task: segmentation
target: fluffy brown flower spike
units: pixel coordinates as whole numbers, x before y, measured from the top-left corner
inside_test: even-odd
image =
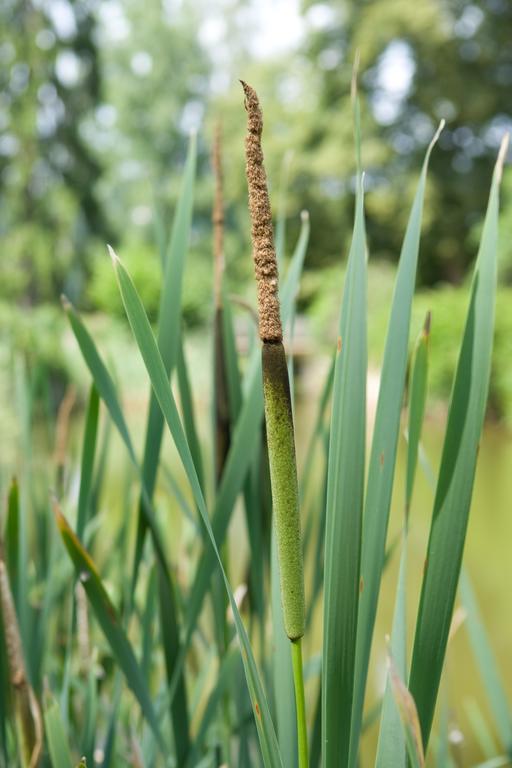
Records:
[[[263,120],[258,98],[253,88],[241,80],[245,96],[245,107],[248,114],[248,131],[245,143],[246,153],[246,173],[248,184],[253,254],[257,284],[259,321],[259,334],[263,342],[277,343],[282,341],[282,334],[278,290],[278,273],[273,232],[271,211],[261,145],[261,139]]]

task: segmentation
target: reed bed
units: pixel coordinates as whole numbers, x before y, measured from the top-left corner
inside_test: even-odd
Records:
[[[428,163],[440,131],[428,147],[403,241],[390,311],[373,436],[367,446],[366,402],[368,301],[366,293],[367,247],[358,100],[353,88],[356,171],[355,217],[332,359],[310,432],[303,472],[297,473],[293,362],[283,344],[293,339],[296,304],[309,233],[309,217],[303,212],[299,239],[290,260],[285,260],[285,216],[279,210],[276,242],[262,150],[263,115],[255,89],[242,82],[247,119],[246,166],[257,297],[259,339],[245,357],[237,350],[233,305],[224,288],[224,225],[220,129],[214,142],[215,199],[212,204],[214,280],[212,359],[212,419],[197,410],[195,370],[188,363],[182,324],[182,288],[193,213],[196,142],[192,137],[167,248],[162,253],[162,289],[159,316],[154,329],[122,260],[109,248],[130,331],[148,378],[148,411],[142,452],[124,411],[121,388],[85,320],[64,296],[63,308],[88,372],[88,395],[79,460],[65,451],[69,407],[61,412],[59,460],[44,477],[45,494],[38,493],[29,459],[31,419],[29,374],[21,368],[19,412],[24,428],[25,460],[7,498],[0,550],[0,766],[180,766],[239,766],[356,768],[370,722],[380,722],[374,761],[376,768],[456,764],[449,745],[443,701],[431,739],[458,587],[489,382],[495,306],[499,189],[507,143],[503,142],[494,172],[453,384],[440,467],[434,482],[434,502],[412,650],[407,649],[408,537],[415,524],[413,490],[418,472],[429,472],[421,440],[428,389],[430,314],[415,344],[409,344]],[[473,718],[482,748],[482,766],[509,765],[512,758],[512,712],[466,571],[459,590],[475,660],[490,707],[491,724],[479,709]],[[376,708],[364,707],[382,576],[393,558],[400,560],[393,621],[389,628],[387,684]],[[399,440],[407,440],[402,536],[394,543],[387,540]],[[113,435],[127,462],[126,481],[118,490],[120,515],[105,509],[104,493],[110,482],[107,460]],[[236,590],[233,575],[239,552],[229,535],[236,509],[243,515],[248,556],[244,585]],[[314,616],[321,616],[321,653],[309,655]],[[177,462],[169,467],[162,448],[165,434],[171,439]]]

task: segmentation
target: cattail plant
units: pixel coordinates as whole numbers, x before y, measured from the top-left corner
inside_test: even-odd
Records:
[[[247,171],[262,350],[253,349],[242,379],[232,324],[230,299],[222,290],[223,236],[222,185],[219,142],[212,153],[217,185],[213,214],[214,250],[217,419],[211,437],[211,466],[204,465],[192,396],[199,377],[188,375],[182,332],[181,289],[191,226],[195,169],[195,141],[191,143],[166,255],[162,253],[162,296],[156,328],[152,327],[130,275],[111,249],[112,262],[133,340],[151,385],[145,441],[141,456],[123,405],[123,395],[87,325],[68,301],[63,305],[92,382],[85,420],[78,500],[70,456],[63,446],[50,467],[22,472],[23,504],[18,504],[17,485],[11,488],[0,544],[0,766],[24,764],[34,764],[40,754],[56,768],[71,768],[83,754],[91,764],[96,748],[104,750],[104,768],[124,766],[129,751],[155,767],[172,764],[185,768],[214,764],[256,765],[257,740],[264,768],[350,768],[369,763],[361,748],[368,673],[383,573],[397,548],[401,559],[390,644],[390,673],[381,709],[376,768],[449,764],[448,728],[436,726],[437,757],[428,746],[446,651],[466,533],[490,370],[496,287],[499,185],[507,148],[504,141],[496,166],[456,372],[434,504],[427,557],[407,560],[407,530],[415,521],[413,489],[427,390],[428,318],[411,362],[404,535],[389,547],[388,527],[398,456],[428,159],[438,134],[429,146],[405,233],[390,312],[371,447],[366,445],[367,320],[373,308],[366,300],[368,253],[365,229],[358,107],[355,103],[357,175],[354,228],[347,263],[337,338],[332,338],[332,363],[319,401],[298,495],[293,417],[282,330],[292,325],[309,228],[306,216],[279,293],[277,256],[283,252],[284,214],[274,236],[261,144],[262,116],[256,92],[243,83],[248,120]],[[488,697],[502,755],[488,754],[486,765],[508,765],[512,741],[510,708],[465,575],[462,592],[470,638]],[[225,555],[233,512],[243,494],[246,513],[255,611],[241,611],[232,586],[233,564]],[[271,575],[268,580],[268,547],[257,516],[267,495],[261,476],[262,425],[265,412],[274,522]],[[308,756],[301,642],[305,626],[323,632],[322,655],[308,659],[310,686],[316,686],[316,707],[311,709]],[[111,498],[115,485],[105,470],[110,429],[130,464],[119,510]],[[48,502],[38,505],[35,489],[55,483],[55,464],[59,465],[62,505],[53,499],[55,521],[69,558],[61,557],[46,525]],[[407,653],[406,605],[410,603],[408,580],[418,567],[423,581],[412,654]],[[305,621],[299,497],[312,587]],[[160,451],[165,429],[173,442],[185,489]],[[267,641],[268,581],[272,583],[273,644]],[[134,489],[139,499],[136,521],[129,514]],[[272,691],[258,667],[275,672]],[[215,626],[202,608],[211,596]],[[75,601],[71,594],[77,579],[83,587]],[[19,412],[28,425],[29,399]],[[176,513],[179,509],[186,524],[181,535]],[[108,516],[108,537],[97,535]],[[219,581],[229,601],[217,600]],[[210,476],[216,475],[215,489],[205,489]],[[323,625],[315,622],[323,601]],[[38,699],[42,691],[42,723]]]
[[[259,331],[262,347],[263,388],[274,519],[278,553],[284,626],[291,643],[297,717],[299,766],[306,766],[308,762],[302,665],[301,639],[305,629],[305,608],[303,562],[293,421],[289,383],[283,339],[278,290],[278,272],[269,199],[261,143],[263,120],[257,94],[248,84],[242,82],[245,96],[245,106],[248,116],[248,131],[246,139],[246,172],[248,185],[254,265],[257,284]]]

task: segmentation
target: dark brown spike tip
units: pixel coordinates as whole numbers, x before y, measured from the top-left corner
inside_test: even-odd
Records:
[[[261,137],[263,126],[263,117],[258,97],[256,91],[244,81],[240,80],[242,86],[244,91],[244,105],[248,115],[248,131]]]
[[[278,286],[278,270],[274,242],[272,219],[261,141],[261,135],[263,120],[258,98],[253,88],[241,80],[245,96],[245,106],[248,116],[248,131],[245,142],[246,156],[246,173],[248,186],[254,266],[257,283],[259,324],[259,334],[262,341],[277,343],[282,340],[282,329],[280,317]]]

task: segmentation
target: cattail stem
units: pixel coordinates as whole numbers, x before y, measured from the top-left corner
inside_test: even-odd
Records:
[[[304,689],[303,676],[302,647],[302,639],[300,638],[291,642],[292,660],[293,673],[296,701],[296,710],[298,729],[298,768],[308,768],[308,751],[307,730]]]
[[[278,290],[278,271],[274,241],[271,211],[261,145],[263,121],[257,94],[250,86],[242,82],[248,119],[248,132],[246,140],[246,170],[252,231],[253,256],[257,283],[259,322],[259,332],[262,343],[263,388],[273,511],[279,565],[284,626],[291,643],[291,647],[297,718],[299,763],[300,768],[307,768],[308,757],[301,647],[301,640],[305,627],[305,605],[303,563],[293,419],[286,357],[283,345]]]

